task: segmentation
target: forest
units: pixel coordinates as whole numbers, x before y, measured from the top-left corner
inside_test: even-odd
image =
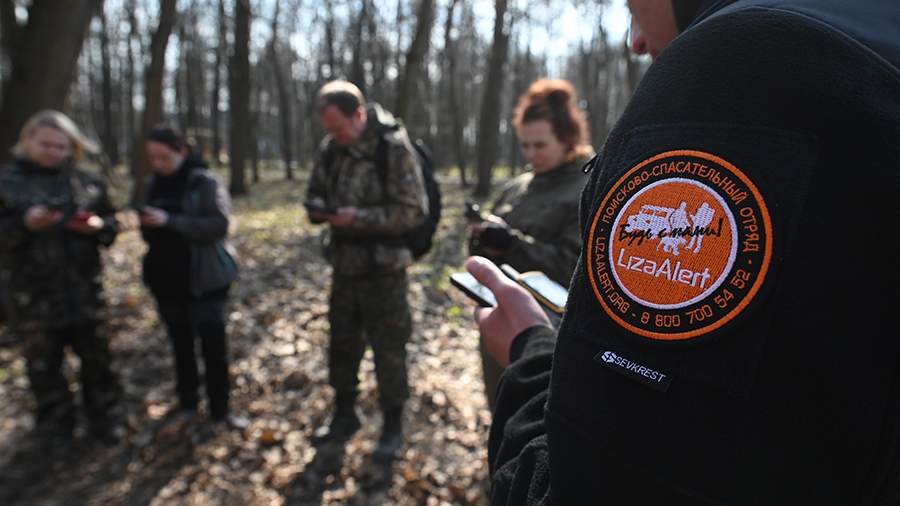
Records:
[[[32,401],[20,341],[0,325],[0,504],[153,504],[400,504],[405,505],[488,504],[489,487],[486,445],[491,416],[483,395],[478,331],[472,320],[472,303],[448,284],[448,274],[460,270],[467,255],[466,201],[489,202],[507,179],[528,169],[511,121],[518,96],[538,77],[566,78],[576,87],[594,149],[599,149],[650,62],[628,51],[628,11],[621,0],[0,0],[0,162],[8,162],[25,120],[44,108],[66,112],[102,149],[85,164],[107,181],[121,228],[115,244],[103,252],[103,286],[108,312],[102,331],[110,338],[113,369],[123,384],[128,440],[113,448],[91,445],[80,435],[76,453],[64,459],[49,461],[29,447]],[[322,228],[310,224],[302,205],[309,174],[324,134],[317,120],[316,92],[332,79],[346,79],[402,120],[409,133],[431,148],[445,206],[432,251],[408,270],[414,329],[408,348],[411,397],[407,409],[406,443],[389,473],[368,464],[380,420],[371,351],[360,368],[363,427],[339,456],[318,454],[310,442],[315,429],[328,418],[332,397],[328,384],[328,264],[319,252]],[[141,279],[141,258],[146,252],[135,213],[128,209],[151,172],[144,146],[146,132],[163,121],[184,131],[235,199],[230,234],[240,272],[227,311],[234,409],[251,419],[244,432],[168,434],[165,424],[174,411],[172,356],[152,299]],[[72,392],[78,392],[78,360],[70,353],[64,361]]]

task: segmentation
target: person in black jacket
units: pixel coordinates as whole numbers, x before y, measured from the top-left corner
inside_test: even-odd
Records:
[[[779,0],[693,1],[632,0],[634,49],[657,56],[596,159],[581,200],[582,255],[570,288],[567,312],[557,336],[535,303],[484,259],[470,259],[468,269],[497,294],[498,308],[477,310],[476,318],[495,358],[510,364],[500,384],[489,445],[493,504],[755,505],[759,504],[892,505],[900,504],[900,343],[896,318],[900,249],[892,236],[900,181],[900,3],[886,0]]]
[[[226,188],[210,174],[204,161],[190,151],[183,137],[171,127],[159,126],[147,134],[146,150],[154,174],[149,181],[141,213],[142,234],[149,247],[143,263],[143,280],[156,299],[161,319],[165,322],[174,351],[179,405],[184,419],[191,418],[198,408],[198,370],[195,355],[195,336],[199,337],[205,365],[205,380],[211,418],[232,428],[243,429],[247,422],[229,411],[229,380],[224,312],[228,291],[237,274],[236,265],[225,244],[229,223],[230,201]]]

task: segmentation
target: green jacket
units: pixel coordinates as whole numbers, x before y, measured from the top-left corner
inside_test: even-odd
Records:
[[[521,272],[541,271],[563,286],[568,286],[580,252],[581,244],[578,216],[579,198],[587,177],[580,171],[585,159],[576,159],[546,173],[536,174],[529,172],[516,177],[507,184],[493,204],[492,213],[506,221],[516,239],[502,256],[491,258],[498,263],[507,263]],[[474,242],[470,245],[472,254],[486,255],[479,245]]]
[[[412,262],[412,256],[401,236],[416,227],[428,213],[428,201],[421,168],[405,129],[392,115],[374,103],[368,110],[367,126],[356,144],[346,147],[338,145],[327,136],[323,142],[309,182],[307,202],[332,207],[354,206],[360,210],[355,221],[350,227],[332,229],[330,256],[335,275],[356,276],[395,271],[405,268]],[[379,143],[386,142],[386,167],[382,173],[376,165]]]
[[[118,230],[113,208],[108,198],[105,184],[97,178],[75,168],[47,169],[21,160],[0,170],[0,285],[4,286],[3,301],[12,327],[21,330],[63,327],[98,319],[102,308],[100,247],[112,245]],[[24,213],[34,204],[60,208],[66,216],[60,223],[38,232],[28,231],[23,222]],[[77,211],[94,212],[104,220],[104,226],[97,235],[87,236],[66,230],[64,223]]]

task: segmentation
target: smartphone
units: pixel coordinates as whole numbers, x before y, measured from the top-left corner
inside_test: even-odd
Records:
[[[531,272],[522,273],[517,281],[529,291],[543,306],[560,315],[564,313],[569,291],[564,287],[551,279],[545,274],[541,272],[533,271]]]
[[[451,284],[458,288],[481,307],[495,307],[497,303],[495,296],[490,290],[479,282],[468,272],[458,272],[451,274],[450,278]]]
[[[544,308],[557,315],[562,315],[565,311],[565,307],[568,296],[568,290],[564,287],[551,279],[544,273],[537,271],[531,271],[523,273],[519,272],[508,264],[503,264],[499,267],[505,275],[525,288]]]
[[[306,208],[307,212],[318,212],[316,213],[331,215],[336,214],[336,208],[312,203],[303,203],[304,207]]]

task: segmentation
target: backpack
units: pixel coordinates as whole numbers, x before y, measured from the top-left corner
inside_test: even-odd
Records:
[[[434,165],[431,152],[421,139],[416,139],[412,145],[420,163],[426,192],[429,204],[427,216],[418,226],[404,235],[404,242],[410,250],[414,258],[418,260],[430,251],[433,245],[433,237],[437,229],[442,210],[441,193],[440,188],[434,176]],[[376,165],[383,183],[387,180],[387,143],[383,137],[378,146],[376,156]]]

